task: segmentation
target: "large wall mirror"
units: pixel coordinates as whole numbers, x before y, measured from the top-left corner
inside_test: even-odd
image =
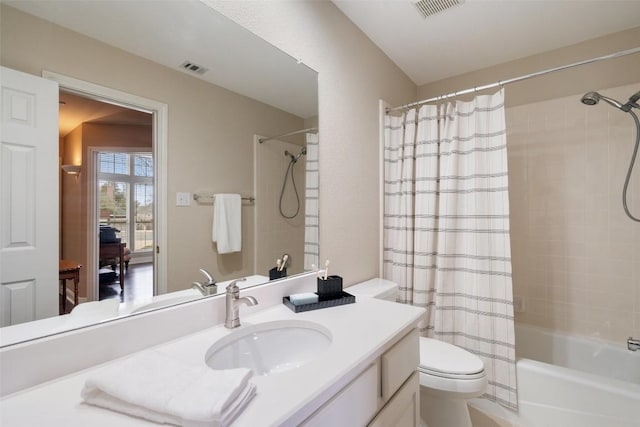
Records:
[[[57,184],[55,202],[38,207],[38,211],[58,212],[59,223],[46,232],[58,247],[52,279],[34,286],[27,292],[5,273],[9,270],[4,259],[0,292],[1,346],[224,292],[224,286],[234,279],[246,278],[241,287],[256,286],[281,276],[298,274],[318,264],[318,122],[317,73],[215,11],[200,0],[164,1],[125,0],[121,1],[11,0],[0,3],[0,64],[7,77],[14,70],[29,79],[44,79],[58,83],[58,145],[55,172],[48,180]],[[58,280],[62,270],[79,279],[77,291],[71,278],[62,289]],[[3,197],[3,213],[12,210],[6,201],[17,200]],[[210,275],[217,284],[217,290],[206,287]]]

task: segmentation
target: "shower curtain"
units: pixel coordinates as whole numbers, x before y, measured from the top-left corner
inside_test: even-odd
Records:
[[[510,254],[506,136],[504,112],[504,90],[493,95],[479,96],[470,102],[451,102],[438,106],[427,105],[404,113],[402,117],[386,115],[384,158],[384,277],[401,285],[399,301],[427,308],[426,318],[420,326],[422,334],[457,345],[480,357],[484,363],[488,381],[485,397],[511,408],[517,408],[515,363],[515,346]]]
[[[306,136],[306,146],[307,150],[306,159],[306,168],[305,209],[305,230],[304,253],[304,270],[308,271],[312,270],[312,265],[319,266],[319,172],[318,151],[319,139],[317,134],[312,134],[308,133]]]

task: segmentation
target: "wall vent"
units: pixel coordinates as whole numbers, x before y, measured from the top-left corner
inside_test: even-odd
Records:
[[[198,74],[202,75],[208,71],[209,70],[191,61],[184,61],[181,65],[180,67],[185,70]]]
[[[435,14],[442,12],[455,6],[463,4],[465,0],[420,0],[416,1],[414,0],[414,3],[424,19]]]

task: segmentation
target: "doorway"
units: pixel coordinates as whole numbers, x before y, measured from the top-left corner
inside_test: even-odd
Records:
[[[90,265],[82,255],[97,251],[99,255],[96,261],[98,271],[86,269],[80,284],[88,283],[88,278],[98,276],[98,299],[119,298],[121,302],[128,302],[132,297],[145,298],[153,297],[153,204],[154,184],[152,115],[60,90],[60,151],[63,164],[91,164],[94,174],[84,176],[76,175],[74,180],[64,176],[61,182],[61,259],[70,260],[86,265]],[[86,218],[98,217],[100,236],[97,249],[88,251],[88,245],[92,244],[81,225]],[[139,266],[135,270],[143,269],[151,274],[129,274],[132,265]],[[80,298],[87,298],[86,286],[79,286]],[[98,200],[87,200],[91,193]],[[125,292],[125,280],[129,292]],[[98,210],[89,214],[90,209]],[[93,185],[93,191],[87,191]]]
[[[166,274],[167,268],[166,249],[166,168],[167,130],[167,105],[162,103],[61,75],[45,71],[43,77],[58,82],[62,94],[69,94],[123,110],[128,110],[139,115],[146,115],[151,129],[150,136],[150,147],[136,147],[137,142],[132,143],[133,147],[123,147],[122,139],[118,138],[109,144],[97,144],[93,147],[85,146],[78,156],[82,165],[81,173],[75,177],[79,184],[80,191],[85,190],[84,202],[80,202],[79,207],[81,212],[83,205],[86,217],[80,223],[78,233],[87,235],[84,245],[85,252],[78,257],[84,259],[85,281],[86,291],[80,301],[94,301],[99,299],[99,280],[100,250],[99,233],[100,213],[98,199],[99,166],[93,159],[99,147],[104,151],[106,146],[110,147],[107,151],[114,150],[122,152],[133,151],[140,153],[146,153],[147,159],[153,159],[151,166],[153,172],[148,174],[152,184],[147,183],[146,190],[152,189],[153,195],[151,222],[153,241],[144,255],[153,267],[144,270],[145,281],[152,276],[153,286],[149,292],[154,296],[166,292]],[[103,119],[92,119],[90,124],[106,126],[108,121],[117,121],[118,114],[105,114]],[[61,246],[61,255],[65,250],[64,241]],[[122,126],[137,126],[130,122]],[[136,264],[130,262],[130,267]],[[68,194],[61,196],[68,198]]]

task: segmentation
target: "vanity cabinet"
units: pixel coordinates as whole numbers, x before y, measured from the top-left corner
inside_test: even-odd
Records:
[[[257,388],[257,394],[233,421],[233,427],[284,426],[360,427],[365,426],[419,426],[419,390],[417,368],[419,364],[419,340],[417,326],[425,312],[422,308],[364,297],[358,303],[295,314],[281,303],[283,295],[316,289],[316,276],[312,273],[307,276],[284,279],[275,284],[254,288],[252,293],[260,302],[261,309],[245,316],[242,322],[249,326],[276,322],[286,325],[310,322],[327,331],[332,343],[312,361],[280,375],[255,376],[252,380]],[[81,390],[88,379],[105,364],[119,363],[118,359],[150,347],[183,363],[204,366],[204,358],[212,344],[233,334],[221,324],[224,311],[224,298],[209,298],[155,312],[144,313],[127,319],[10,349],[0,349],[0,425],[10,427],[47,425],[53,427],[142,427],[157,425],[142,419],[84,404],[81,397]],[[62,348],[74,347],[69,343],[95,349],[80,370],[74,368],[77,358],[51,358],[34,367],[32,361],[40,354],[54,354]],[[181,325],[186,320],[193,325],[215,315],[218,323],[202,330],[188,331],[186,336],[178,338],[165,334],[148,335],[155,325]],[[33,412],[34,402],[44,402]],[[132,339],[123,341],[121,331]]]
[[[374,427],[399,426],[419,426],[419,376],[417,370],[419,363],[419,336],[418,329],[414,329],[373,362],[352,381],[335,395],[301,425],[308,427],[317,427],[330,425],[336,427],[370,426]]]
[[[419,372],[414,372],[385,406],[380,410],[372,421],[367,425],[370,427],[386,427],[390,426],[401,427],[417,427],[420,423],[419,376]]]

